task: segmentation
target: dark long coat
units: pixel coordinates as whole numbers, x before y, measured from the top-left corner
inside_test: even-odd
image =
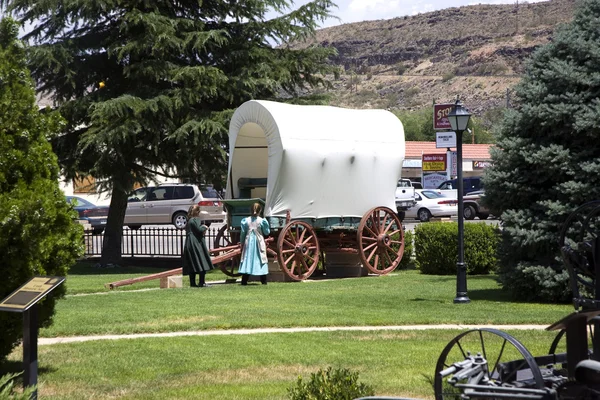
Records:
[[[203,225],[199,218],[190,218],[186,227],[187,236],[183,254],[183,274],[188,275],[191,273],[197,273],[214,269],[214,267],[211,261],[210,254],[206,245],[204,238],[207,227]]]

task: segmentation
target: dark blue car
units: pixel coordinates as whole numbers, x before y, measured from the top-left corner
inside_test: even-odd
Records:
[[[90,225],[94,234],[99,234],[103,232],[106,225],[109,208],[108,206],[97,206],[85,199],[75,196],[66,196],[67,202],[73,206],[73,209],[77,211],[79,215],[79,219],[87,221]]]

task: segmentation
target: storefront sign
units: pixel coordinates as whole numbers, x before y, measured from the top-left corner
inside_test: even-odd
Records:
[[[491,162],[487,161],[473,161],[473,169],[483,169],[489,167],[491,164]]]
[[[446,171],[446,154],[422,154],[422,171]]]
[[[449,121],[448,116],[450,112],[454,106],[454,104],[434,104],[433,109],[433,128],[436,130],[450,130],[451,126]]]
[[[432,173],[422,172],[422,178],[423,188],[428,189],[435,189],[441,184],[445,181],[449,179],[445,172],[434,172]]]

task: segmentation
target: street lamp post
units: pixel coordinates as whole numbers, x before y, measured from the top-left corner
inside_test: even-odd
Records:
[[[464,202],[463,200],[464,190],[462,160],[462,141],[463,133],[466,129],[471,115],[463,106],[458,98],[456,102],[448,116],[451,127],[457,134],[457,180],[458,186],[457,190],[458,204],[458,251],[457,274],[457,288],[454,303],[470,303],[467,293],[467,286],[466,267],[464,261],[464,212],[463,214]]]

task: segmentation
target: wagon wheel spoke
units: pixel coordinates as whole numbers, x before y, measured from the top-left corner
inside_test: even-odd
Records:
[[[299,238],[298,237],[297,242],[302,243],[304,242],[304,237],[306,233],[306,230],[302,230],[302,231]]]
[[[371,252],[367,258],[368,262],[370,263],[370,262],[377,251],[377,247],[375,247]]]
[[[304,269],[303,273],[307,273],[310,269],[306,262],[305,258],[303,257],[301,257],[300,260],[301,263],[304,268]]]
[[[387,260],[388,262],[388,266],[390,266],[394,263],[390,257],[389,253],[388,252],[386,248],[386,251],[383,252],[383,254]]]
[[[284,254],[290,253],[294,252],[294,249],[285,249],[287,250],[282,250],[281,253]]]
[[[295,259],[296,256],[295,253],[293,254],[288,258],[285,260],[284,264],[286,264],[286,265],[291,261],[289,260]]]
[[[375,242],[369,245],[364,247],[364,250],[367,251],[374,247],[377,247],[377,242]]]
[[[380,225],[381,229],[379,230],[383,233],[386,233],[389,228],[389,227],[387,224],[388,215],[386,214],[384,214],[384,216],[383,220],[380,221]]]
[[[288,240],[284,238],[283,242],[293,250],[295,248],[295,244],[294,244]]]
[[[291,266],[290,270],[293,274],[296,268],[297,262],[294,256],[294,259]]]
[[[371,233],[371,237],[377,237],[377,233],[374,232],[369,226],[365,225],[365,229],[369,231]],[[366,237],[368,237],[367,235]]]
[[[306,239],[305,240],[301,240],[300,243],[304,244],[308,243],[312,241],[314,237],[312,235],[310,236]]]

